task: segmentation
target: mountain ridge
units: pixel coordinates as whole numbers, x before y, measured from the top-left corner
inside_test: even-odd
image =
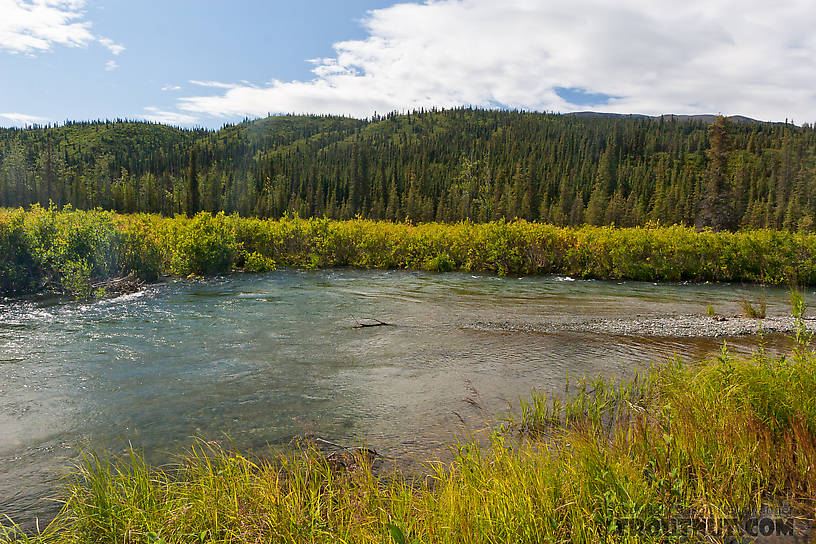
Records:
[[[635,114],[630,113],[626,114],[605,112],[587,111],[580,111],[578,112],[568,112],[563,115],[573,115],[579,117],[609,117],[632,118],[642,118],[658,120],[662,119],[666,120],[693,121],[708,123],[713,123],[716,118],[719,114],[663,114],[657,115]],[[763,121],[741,115],[724,116],[729,122],[744,123],[765,123],[772,124],[777,122],[767,121]]]
[[[590,224],[643,225],[650,222],[695,224],[703,206],[710,171],[709,116],[648,117],[592,112],[562,114],[459,108],[384,115],[365,120],[339,116],[274,116],[226,126],[215,131],[127,121],[79,123],[29,129],[0,129],[0,206],[70,204],[82,208],[101,207],[125,212],[146,211],[169,215],[188,211],[195,187],[200,191],[199,209],[275,218],[285,213],[342,218],[358,215],[378,219],[424,221],[491,220],[516,217],[565,225]],[[812,126],[737,120],[728,124],[724,197],[730,204],[731,223],[744,227],[811,228],[816,214],[816,132]]]

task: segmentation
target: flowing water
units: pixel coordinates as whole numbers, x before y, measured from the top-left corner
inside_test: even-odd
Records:
[[[768,314],[785,314],[788,307],[784,290],[757,287],[577,281],[556,277],[504,278],[457,273],[333,270],[312,272],[285,270],[262,275],[235,275],[203,281],[171,281],[132,295],[90,303],[51,299],[0,302],[0,513],[25,524],[52,515],[56,507],[48,498],[58,494],[59,479],[85,449],[121,452],[131,444],[155,463],[169,462],[196,438],[231,440],[237,448],[256,452],[306,434],[352,445],[365,443],[390,456],[407,460],[445,454],[447,444],[507,413],[508,406],[533,388],[563,391],[566,375],[631,375],[641,365],[677,355],[694,358],[719,350],[723,340],[620,337],[582,333],[543,334],[477,330],[467,325],[474,322],[604,317],[628,319],[631,315],[703,314],[709,302],[723,313],[736,313],[739,298],[768,300]],[[756,337],[728,340],[731,350],[748,351],[756,347]],[[354,329],[369,316],[392,325]],[[770,349],[783,349],[784,339],[770,338]]]

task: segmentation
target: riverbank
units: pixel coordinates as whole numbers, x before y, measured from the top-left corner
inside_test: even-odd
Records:
[[[726,354],[694,365],[678,361],[653,367],[628,381],[592,379],[569,383],[567,397],[536,393],[521,405],[520,414],[494,429],[488,447],[470,441],[455,446],[453,463],[431,465],[434,473],[424,480],[409,479],[397,471],[377,475],[372,471],[370,450],[355,457],[330,457],[311,445],[258,459],[206,443],[197,443],[175,467],[150,467],[136,454],[118,460],[90,456],[68,482],[62,497],[66,505],[52,525],[24,541],[37,543],[144,542],[182,543],[317,542],[649,542],[684,536],[693,528],[701,538],[739,523],[746,535],[756,534],[769,518],[775,530],[807,535],[814,521],[816,448],[816,358],[802,335],[793,353],[781,359],[758,355],[742,360]],[[762,519],[755,509],[765,507]]]
[[[711,316],[690,314],[682,315],[642,316],[637,314],[627,318],[612,318],[558,319],[534,322],[492,321],[479,321],[464,323],[462,327],[475,330],[552,334],[563,332],[577,332],[619,336],[682,338],[722,338],[762,334],[782,334],[789,335],[795,333],[799,325],[799,321],[791,317],[781,316],[770,316],[762,319],[739,316]],[[816,332],[816,318],[801,321],[809,332]]]
[[[358,219],[347,221],[291,218],[267,220],[201,213],[192,218],[149,215],[120,215],[109,212],[33,207],[29,210],[0,210],[0,297],[46,290],[68,292],[81,299],[95,295],[93,284],[130,274],[148,282],[163,274],[179,276],[217,274],[237,270],[255,272],[273,269],[276,264],[309,269],[339,267],[425,270],[437,272],[456,270],[512,275],[559,274],[582,278],[660,281],[700,281],[816,285],[816,235],[767,230],[741,231],[736,233],[701,231],[679,226],[632,228],[598,227],[564,228],[525,221],[415,225]]]

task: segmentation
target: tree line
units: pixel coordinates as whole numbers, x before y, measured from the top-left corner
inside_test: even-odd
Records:
[[[387,114],[364,120],[333,116],[275,116],[224,127],[215,131],[186,129],[126,120],[88,122],[21,129],[0,129],[0,207],[55,204],[87,209],[99,207],[125,213],[142,211],[169,215],[211,210],[273,219],[288,214],[346,219],[354,217],[421,222],[486,221],[517,218],[563,225],[580,224],[634,226],[652,222],[706,226],[719,230],[762,228],[813,231],[816,214],[816,131],[812,125],[797,126],[786,123],[732,122],[719,116],[712,121],[620,116],[584,116],[463,108]]]

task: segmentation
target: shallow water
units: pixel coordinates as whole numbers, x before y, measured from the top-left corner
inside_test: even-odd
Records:
[[[86,304],[56,299],[0,302],[0,514],[29,525],[36,516],[52,516],[58,481],[83,448],[120,452],[130,444],[145,452],[151,462],[165,462],[183,451],[193,437],[231,440],[241,449],[255,451],[307,434],[349,444],[367,443],[386,455],[408,460],[446,452],[447,443],[507,412],[508,405],[535,388],[562,390],[567,375],[631,375],[639,365],[674,356],[697,357],[719,350],[723,340],[619,337],[581,333],[539,334],[474,330],[467,325],[478,320],[521,320],[703,313],[710,302],[721,313],[737,313],[739,298],[767,299],[769,315],[784,315],[788,310],[785,290],[733,285],[696,285],[578,281],[556,277],[517,278],[396,271],[283,271],[260,275],[236,275],[204,281],[171,281],[132,295]],[[757,345],[754,337],[728,340],[732,351],[749,351]],[[365,317],[374,317],[393,326],[352,328]],[[784,339],[769,338],[770,349],[784,349]]]

